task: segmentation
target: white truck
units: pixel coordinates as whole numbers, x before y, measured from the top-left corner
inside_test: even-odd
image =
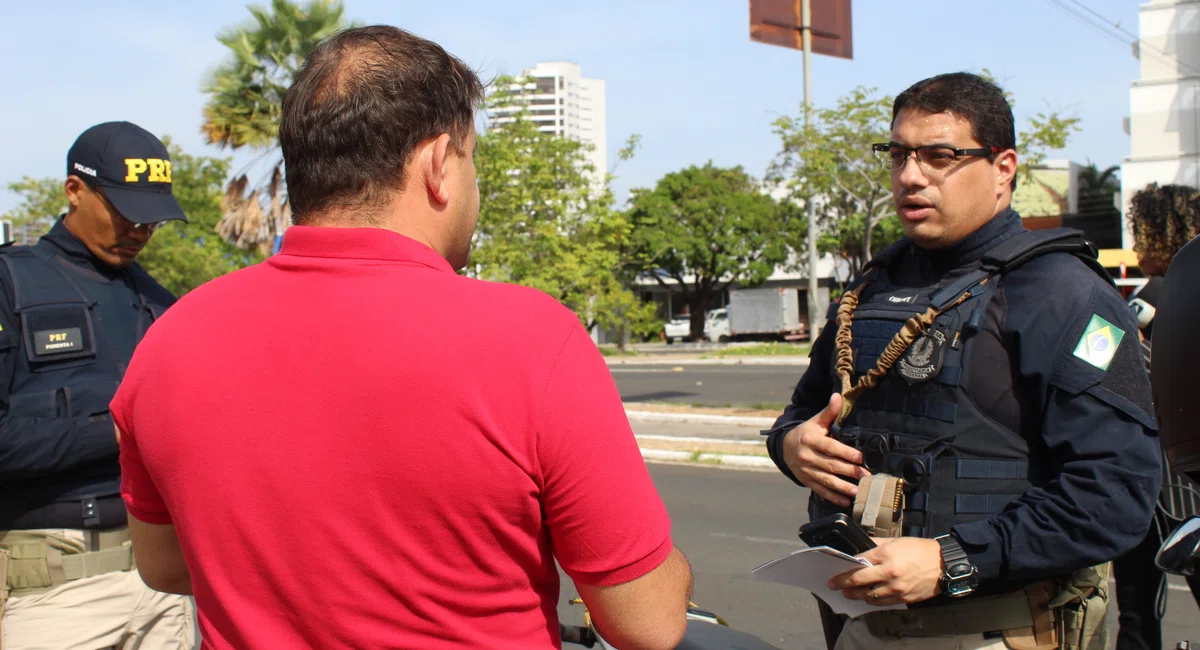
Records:
[[[739,288],[730,289],[727,311],[727,331],[723,334],[728,338],[759,338],[791,340],[806,338],[808,334],[806,313],[802,313],[800,300],[803,294],[795,287],[768,287],[747,289]]]

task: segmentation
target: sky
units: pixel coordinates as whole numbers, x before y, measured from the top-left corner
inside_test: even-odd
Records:
[[[500,74],[516,74],[539,61],[571,61],[581,65],[583,76],[606,80],[609,165],[631,133],[643,136],[638,156],[615,169],[618,199],[634,187],[650,187],[664,174],[692,165],[740,166],[760,178],[781,146],[770,125],[780,115],[798,115],[804,93],[801,52],[749,41],[747,0],[345,0],[349,19],[395,25],[437,42],[473,67],[484,80]],[[250,20],[244,0],[183,1],[24,2],[6,8],[0,28],[0,135],[0,214],[15,206],[19,197],[3,188],[25,176],[64,177],[66,151],[89,125],[127,119],[157,134],[170,136],[190,154],[232,156],[236,170],[254,156],[205,145],[200,132],[204,80],[227,54],[214,37],[221,29]],[[1140,69],[1131,47],[1061,8],[1079,3],[1136,35],[1139,22],[1135,0],[853,0],[853,60],[813,56],[813,103],[830,106],[859,85],[892,96],[918,80],[944,72],[989,69],[1013,96],[1018,129],[1037,112],[1055,111],[1081,119],[1081,128],[1053,158],[1117,166],[1130,150],[1121,122],[1129,113],[1129,90]]]

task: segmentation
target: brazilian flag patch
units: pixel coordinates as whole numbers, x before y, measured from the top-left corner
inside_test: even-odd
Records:
[[[1098,315],[1094,314],[1091,318],[1085,330],[1074,351],[1075,356],[1101,370],[1106,370],[1114,357],[1118,347],[1125,334],[1124,331]]]

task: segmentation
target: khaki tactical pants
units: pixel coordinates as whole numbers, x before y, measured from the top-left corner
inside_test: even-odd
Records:
[[[134,569],[119,571],[110,571],[70,580],[47,589],[16,588],[11,592],[0,616],[0,650],[105,650],[112,648],[123,650],[193,650],[197,644],[194,603],[190,597],[159,593],[148,588]],[[22,537],[32,534],[46,534],[54,547],[84,548],[84,537],[81,531],[54,530],[50,531],[21,531]]]
[[[855,619],[847,623],[838,639],[835,650],[1007,650],[1003,639],[985,639],[982,634],[966,636],[936,637],[878,637],[873,635],[864,621]]]

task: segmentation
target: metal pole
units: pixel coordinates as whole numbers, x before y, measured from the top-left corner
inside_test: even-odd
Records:
[[[823,314],[819,302],[817,272],[818,265],[816,211],[814,197],[810,196],[807,202],[807,217],[808,277],[808,307],[810,342],[815,341],[823,326]],[[799,0],[801,4],[801,27],[803,50],[804,84],[804,119],[806,128],[810,123],[812,92],[812,73],[811,69],[812,49],[811,16],[811,0]]]

